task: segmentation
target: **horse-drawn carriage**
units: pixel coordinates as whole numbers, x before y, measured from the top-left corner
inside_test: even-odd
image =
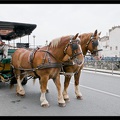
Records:
[[[10,22],[0,21],[0,35],[3,41],[5,40],[5,44],[7,42],[9,43],[5,45],[9,46],[8,47],[8,54],[7,58],[3,58],[3,52],[4,51],[0,50],[0,82],[11,82],[9,83],[13,82],[16,83],[15,77],[13,72],[13,68],[11,66],[11,61],[12,55],[17,49],[22,47],[25,48],[29,49],[29,36],[36,27],[38,25],[34,24],[28,24],[24,23]],[[28,42],[26,43],[21,43],[21,38],[25,36],[27,36],[28,34]],[[25,78],[24,79],[22,83],[24,86],[27,82],[27,77]],[[20,38],[20,42],[15,45],[15,42],[18,38]],[[14,42],[11,44],[14,44],[14,45],[10,45],[11,40],[12,41]]]
[[[16,49],[9,50],[10,56],[12,55],[12,59],[3,59],[1,60],[2,68],[0,76],[1,77],[1,81],[6,81],[10,80],[11,86],[15,83],[17,83],[16,89],[16,93],[23,96],[25,95],[25,90],[22,85],[25,85],[27,82],[28,75],[32,76],[34,78],[38,78],[40,86],[40,94],[41,92],[40,98],[41,106],[43,107],[47,107],[49,106],[49,102],[47,101],[45,93],[46,93],[48,80],[53,79],[54,82],[56,86],[58,94],[58,102],[59,106],[63,106],[62,107],[66,105],[65,101],[69,100],[68,89],[68,88],[72,74],[74,74],[75,90],[75,92],[77,99],[82,99],[82,95],[79,88],[79,80],[81,72],[82,67],[83,69],[84,61],[84,54],[85,56],[88,50],[89,50],[93,56],[98,56],[98,42],[100,34],[96,29],[94,33],[87,33],[79,35],[78,34],[72,35],[62,36],[58,38],[53,39],[48,45],[30,50],[24,48]],[[34,24],[13,23],[7,22],[2,22],[2,26],[0,23],[0,29],[6,31],[5,34],[1,34],[2,39],[9,41],[16,38],[20,37],[20,38],[26,35],[30,35],[32,31],[36,28],[36,25]],[[61,89],[60,77],[60,73],[64,75],[65,75],[64,88],[63,93]]]

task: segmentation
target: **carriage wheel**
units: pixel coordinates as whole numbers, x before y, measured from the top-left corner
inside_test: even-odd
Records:
[[[25,85],[27,82],[27,77],[25,77],[22,82],[22,85]]]
[[[10,84],[17,84],[17,81],[15,77],[11,79]],[[25,77],[22,82],[21,84],[24,85],[27,83],[27,77]]]

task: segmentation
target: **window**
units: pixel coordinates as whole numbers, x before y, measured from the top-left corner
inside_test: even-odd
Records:
[[[110,47],[110,50],[112,50],[112,47]]]
[[[116,45],[115,50],[118,50],[118,46],[117,47]]]

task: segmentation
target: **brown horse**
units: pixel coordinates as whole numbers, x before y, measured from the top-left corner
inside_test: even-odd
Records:
[[[68,89],[68,88],[70,81],[70,80],[73,74],[74,74],[74,80],[75,92],[77,99],[82,99],[82,93],[80,91],[79,86],[79,82],[81,71],[83,67],[83,64],[82,67],[76,64],[74,65],[69,65],[69,60],[66,65],[65,63],[63,68],[65,75],[64,73],[65,77],[64,86],[63,94],[64,100],[68,101],[70,100],[69,98],[68,91],[67,93]],[[94,33],[86,33],[79,35],[79,36],[81,43],[80,42],[84,56],[87,54],[88,50],[89,50],[94,57],[96,57],[96,59],[99,59],[100,56],[99,55],[98,42],[101,32],[99,33],[98,34],[96,29]],[[71,60],[70,62],[72,62]]]
[[[64,58],[64,62],[65,61],[69,59],[73,60],[75,64],[79,64],[83,63],[84,55],[83,57],[82,50],[80,44],[79,45],[80,39],[78,38],[78,34],[74,35],[76,36],[71,35],[67,36],[65,36],[52,40],[48,46],[43,46],[45,47],[38,48],[32,51],[22,48],[16,50],[12,56],[12,59],[11,64],[13,68],[14,73],[17,81],[17,85],[16,90],[17,94],[21,95],[25,95],[25,91],[21,83],[25,76],[26,77],[28,75],[33,76],[37,78],[39,78],[40,88],[41,94],[40,98],[41,106],[44,107],[48,107],[49,105],[48,101],[47,101],[45,96],[47,85],[49,79],[53,79],[54,82],[56,86],[58,93],[58,102],[59,106],[64,106],[66,105],[63,97],[61,89],[60,76],[60,71],[63,66],[63,59],[65,55],[67,55],[66,60]],[[74,60],[75,58],[75,62]]]

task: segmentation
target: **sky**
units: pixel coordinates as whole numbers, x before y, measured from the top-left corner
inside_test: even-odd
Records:
[[[77,33],[81,34],[84,33],[94,32],[97,28],[98,32],[101,32],[101,37],[106,36],[104,35],[109,35],[109,31],[112,27],[120,25],[120,4],[0,4],[0,21],[16,22],[23,23],[35,24],[37,25],[36,29],[32,32],[29,38],[30,44],[34,44],[33,36],[35,36],[35,45],[37,46],[46,44],[46,39],[49,43],[52,39],[67,35],[74,35]],[[28,41],[27,35],[26,37],[20,39],[24,43]],[[16,40],[16,41],[20,41],[20,40]]]

